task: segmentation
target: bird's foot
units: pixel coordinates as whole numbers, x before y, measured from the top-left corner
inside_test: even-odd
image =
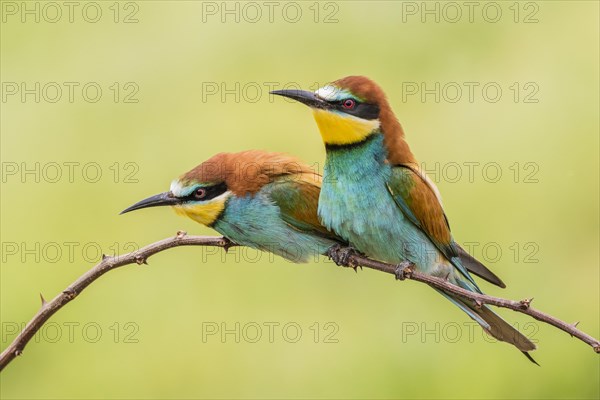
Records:
[[[396,281],[397,280],[405,280],[406,278],[410,278],[411,275],[414,269],[414,264],[408,261],[404,261],[397,265],[395,272]]]
[[[353,265],[352,261],[351,256],[359,254],[356,250],[351,247],[346,247],[339,244],[335,244],[328,249],[326,253],[327,256],[337,264],[335,265],[346,267],[353,267],[356,272],[357,265]]]

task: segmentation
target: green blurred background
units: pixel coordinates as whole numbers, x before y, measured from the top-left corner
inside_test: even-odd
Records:
[[[477,2],[470,22],[468,8],[458,2],[462,16],[457,20],[456,6],[444,3],[350,1],[346,2],[238,3],[179,1],[96,2],[96,6],[76,2],[71,23],[67,7],[58,2],[62,17],[44,3],[2,2],[1,67],[2,244],[1,295],[2,350],[16,336],[15,327],[29,320],[39,307],[39,292],[50,299],[93,265],[100,252],[116,254],[170,236],[181,229],[194,234],[215,233],[162,208],[118,216],[119,211],[144,197],[166,190],[171,180],[217,152],[254,148],[291,152],[318,168],[325,155],[314,121],[306,108],[267,95],[268,90],[285,87],[314,88],[348,74],[364,74],[381,83],[406,130],[410,145],[441,190],[456,240],[477,243],[474,252],[509,284],[505,291],[483,283],[486,292],[514,299],[535,296],[535,306],[569,322],[581,320],[580,328],[599,337],[599,48],[598,1],[497,2],[495,6]],[[510,398],[599,398],[600,360],[589,347],[559,331],[509,311],[499,311],[537,341],[539,349],[533,354],[543,367],[533,366],[517,351],[502,343],[490,343],[470,320],[424,285],[412,282],[397,283],[389,276],[369,270],[354,273],[322,260],[299,266],[248,250],[234,249],[225,257],[218,250],[185,247],[152,256],[149,266],[128,266],[106,275],[50,320],[50,324],[0,376],[2,398]],[[439,98],[406,92],[423,84],[433,91],[439,81]],[[235,331],[238,323],[239,344],[234,333],[209,335],[208,327]],[[21,82],[34,91],[40,81],[39,103],[34,92],[22,98]],[[39,9],[39,23],[22,8]],[[93,103],[95,86],[102,89],[102,97]],[[466,82],[477,83],[471,100]],[[494,103],[494,87],[501,87],[502,96]],[[40,171],[22,175],[23,168]],[[67,84],[74,88],[71,103]]]

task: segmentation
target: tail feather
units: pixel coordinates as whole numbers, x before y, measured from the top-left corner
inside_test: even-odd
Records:
[[[461,262],[468,271],[476,275],[485,280],[502,288],[506,287],[505,283],[496,275],[484,265],[472,256],[465,251],[460,245],[456,244],[457,253],[459,258]]]
[[[541,365],[527,352],[526,351],[522,351],[522,355],[523,354],[533,363],[539,366]]]
[[[520,350],[523,351],[531,351],[536,349],[535,344],[529,340],[529,339],[491,310],[491,309],[484,305],[477,310],[474,306],[472,311],[477,314],[489,324],[490,328],[488,331],[492,336],[501,341],[504,341],[512,344]]]
[[[518,348],[529,360],[539,365],[527,352],[537,349],[535,345],[529,339],[491,310],[491,309],[484,305],[479,308],[467,301],[444,292],[437,290],[443,295],[460,308],[474,320],[480,324],[485,331],[498,340],[506,342],[511,344]]]

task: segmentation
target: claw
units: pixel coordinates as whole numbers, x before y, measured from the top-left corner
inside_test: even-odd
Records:
[[[326,255],[332,260],[339,266],[350,267],[357,271],[358,266],[353,263],[351,256],[357,253],[353,248],[349,247],[344,247],[339,244],[335,244],[327,250]]]
[[[336,261],[337,259],[337,254],[339,250],[342,247],[338,244],[334,244],[334,245],[327,249],[326,254],[329,259],[334,261],[337,264],[335,265],[339,265],[340,264]]]
[[[408,261],[404,261],[397,265],[395,272],[396,281],[397,280],[405,280],[406,278],[410,278],[414,266],[415,265]]]

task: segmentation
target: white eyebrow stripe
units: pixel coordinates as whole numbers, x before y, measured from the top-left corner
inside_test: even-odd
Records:
[[[171,193],[177,197],[183,197],[191,193],[193,187],[183,187],[179,181],[177,180],[173,180],[170,186],[170,189]]]
[[[342,98],[348,92],[331,85],[327,85],[323,87],[316,90],[315,93],[318,97],[324,100],[336,100]]]

